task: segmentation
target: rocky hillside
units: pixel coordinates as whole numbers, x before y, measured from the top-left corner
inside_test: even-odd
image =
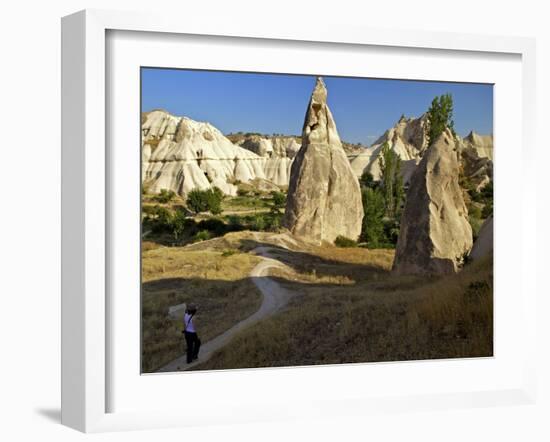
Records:
[[[192,120],[186,117],[176,117],[163,110],[156,110],[142,114],[142,177],[150,192],[157,193],[164,188],[183,196],[194,188],[204,189],[215,186],[228,195],[235,195],[238,182],[246,183],[259,178],[283,188],[289,185],[291,167],[303,140],[297,136],[269,135],[242,133],[225,135],[211,124]],[[390,128],[368,149],[360,145],[340,142],[356,176],[360,177],[366,171],[370,172],[376,180],[380,178],[380,154],[383,144],[387,142],[402,160],[402,171],[405,183],[409,183],[412,174],[427,148],[426,115],[416,118],[401,117],[394,127]],[[465,139],[458,138],[457,146],[460,156],[461,173],[469,187],[479,190],[492,179],[493,167],[493,137],[478,135],[472,131]]]
[[[270,181],[280,186],[284,186],[288,185],[290,174],[290,168],[293,160],[300,147],[300,142],[297,141],[297,137],[289,136],[266,136],[255,134],[247,134],[241,137],[227,136],[236,144],[266,159],[265,166],[265,178]]]
[[[265,173],[268,168],[268,160],[245,148],[235,145],[216,128],[208,123],[195,121],[185,117],[175,117],[163,111],[154,111],[145,115],[142,125],[142,177],[151,192],[156,193],[163,189],[169,189],[182,196],[194,188],[204,189],[214,186],[218,187],[227,194],[235,195],[236,191],[235,182],[248,182],[256,178],[267,178]]]
[[[407,118],[402,116],[396,124],[385,132],[375,143],[351,160],[351,165],[358,178],[365,172],[371,173],[376,181],[380,179],[380,156],[382,147],[386,142],[402,160],[402,171],[404,182],[408,184],[414,171],[428,147],[427,126],[427,117],[425,113],[420,118]],[[473,132],[463,139],[457,136],[457,150],[460,155],[459,159],[461,171],[464,176],[472,181],[474,187],[479,190],[492,179],[493,143],[492,135],[480,135]]]
[[[370,172],[376,181],[380,179],[380,154],[384,143],[388,143],[390,147],[397,153],[403,162],[402,169],[404,181],[408,182],[413,171],[420,160],[422,153],[427,149],[426,118],[425,114],[418,118],[414,119],[410,118],[401,117],[394,127],[390,128],[363,153],[355,158],[351,164],[355,173],[360,176],[366,171]]]

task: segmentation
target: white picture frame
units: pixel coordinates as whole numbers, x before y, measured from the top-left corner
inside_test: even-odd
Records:
[[[535,41],[527,38],[405,31],[396,32],[366,28],[285,24],[225,22],[209,18],[197,18],[182,25],[176,16],[87,10],[62,18],[62,346],[62,423],[84,432],[179,426],[225,422],[241,422],[327,415],[333,411],[337,399],[339,414],[359,415],[382,410],[389,412],[410,410],[532,403],[536,396],[534,339],[526,340],[525,352],[521,356],[522,376],[502,388],[478,389],[451,394],[444,389],[426,394],[346,397],[310,400],[306,398],[284,408],[242,405],[240,417],[213,413],[211,417],[199,409],[192,424],[178,407],[170,410],[115,412],[109,410],[108,397],[113,386],[108,374],[112,356],[108,336],[110,316],[108,297],[108,248],[110,231],[107,227],[109,200],[106,120],[110,111],[107,107],[108,86],[106,82],[107,51],[106,36],[111,31],[160,33],[164,35],[233,37],[291,42],[312,42],[385,48],[419,48],[440,51],[465,51],[478,54],[511,54],[521,57],[521,154],[523,173],[530,173],[534,156],[535,62]],[[521,306],[523,313],[519,320],[527,336],[535,335],[536,293],[534,270],[522,265]],[[522,188],[522,239],[520,249],[522,264],[533,252],[536,242],[529,239],[528,219],[534,219],[535,193]],[[231,373],[221,373],[209,379],[216,382]],[[344,370],[333,366],[331,370]]]

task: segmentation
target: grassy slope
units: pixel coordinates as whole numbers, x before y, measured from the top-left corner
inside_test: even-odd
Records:
[[[167,315],[168,307],[185,302],[193,302],[198,304],[200,309],[195,320],[201,339],[205,342],[229,328],[235,323],[255,312],[261,303],[261,296],[256,287],[247,276],[258,261],[257,257],[235,251],[230,255],[222,250],[201,250],[198,246],[195,251],[177,247],[162,247],[143,251],[142,331],[143,329],[142,368],[143,372],[151,372],[183,353],[184,347],[181,323],[170,319]]]
[[[492,355],[493,306],[492,297],[492,261],[479,262],[471,265],[459,274],[433,279],[394,276],[389,271],[393,251],[369,251],[362,249],[340,249],[332,247],[310,249],[307,253],[280,253],[281,258],[296,269],[293,274],[279,275],[279,282],[299,293],[282,313],[240,333],[232,342],[196,369],[214,369],[358,362],[487,356]]]

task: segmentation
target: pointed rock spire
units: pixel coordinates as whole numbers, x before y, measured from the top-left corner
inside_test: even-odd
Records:
[[[459,166],[455,140],[448,128],[428,149],[413,174],[402,219],[393,268],[399,274],[441,274],[457,272],[460,268],[463,258],[472,248],[472,230],[468,220],[468,212],[459,183]]]
[[[357,178],[354,174],[342,146],[333,117],[327,104],[327,90],[323,80],[319,76],[312,94],[305,117],[302,136],[302,146],[298,152],[292,165],[287,202],[283,223],[294,235],[320,243],[324,241],[332,243],[339,235],[356,240],[360,234],[363,214],[360,186]]]

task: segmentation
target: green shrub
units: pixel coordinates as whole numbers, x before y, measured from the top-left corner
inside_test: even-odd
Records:
[[[371,188],[373,189],[377,187],[379,183],[375,181],[373,176],[370,172],[366,171],[364,171],[360,179],[360,184],[365,187],[367,188]]]
[[[170,225],[171,225],[172,232],[176,240],[184,233],[186,225],[186,217],[184,211],[179,210],[174,213],[171,219]]]
[[[211,238],[209,231],[205,230],[201,230],[195,235],[194,239],[198,242],[207,240]]]
[[[377,248],[394,248],[397,243],[400,230],[400,221],[395,219],[383,219],[384,240],[387,242],[380,242],[377,246]],[[391,247],[381,247],[384,245],[388,245]],[[382,240],[382,238],[379,239]]]
[[[244,228],[241,218],[237,215],[228,215],[227,220],[230,230],[235,231],[243,230]]]
[[[207,196],[207,200],[208,210],[214,215],[218,215],[222,213],[221,202],[223,201],[224,195],[222,191],[217,187],[212,188],[206,191]]]
[[[212,233],[216,236],[219,236],[225,234],[227,230],[227,226],[221,219],[217,218],[209,218],[198,223],[198,229],[208,231]]]
[[[160,193],[152,198],[159,203],[165,204],[169,203],[175,196],[176,194],[172,190],[162,189],[161,189]]]
[[[483,198],[480,192],[476,191],[473,187],[472,189],[468,190],[469,195],[472,201],[480,203],[483,202]]]
[[[195,213],[199,213],[204,212],[208,210],[208,203],[207,198],[205,192],[199,189],[193,189],[188,193],[186,203],[189,209]]]
[[[476,218],[471,216],[469,216],[469,222],[471,226],[473,235],[474,242],[477,238],[483,222],[480,218]]]
[[[340,235],[335,239],[334,244],[338,247],[345,247],[343,248],[355,247],[357,246],[357,242],[349,238]]]
[[[223,199],[223,193],[219,188],[215,187],[214,188],[205,190],[195,189],[190,192],[187,196],[186,203],[189,209],[198,214],[198,213],[209,211],[216,216],[222,212],[221,203]]]
[[[482,211],[479,206],[473,204],[468,207],[468,213],[470,217],[478,219],[482,218]]]
[[[238,252],[237,251],[233,249],[228,249],[223,251],[221,256],[224,257],[228,257],[233,255]]]
[[[159,206],[144,206],[144,213],[146,213],[146,216],[144,220],[144,224],[150,228],[154,233],[158,233],[169,232],[172,230],[171,224],[172,220],[172,216],[171,212],[167,209],[163,207]]]
[[[269,229],[273,231],[277,231],[281,227],[282,219],[282,215],[278,214],[274,215],[269,218]]]
[[[282,209],[284,209],[284,208],[286,204],[286,196],[283,192],[277,191],[273,191],[272,193],[271,191],[272,201],[272,206],[271,211],[277,213]]]
[[[261,215],[255,215],[253,219],[252,229],[258,231],[263,231],[266,227],[266,222],[263,216]]]
[[[490,180],[481,190],[480,192],[482,196],[485,201],[492,201],[493,199],[493,180]]]
[[[486,219],[487,218],[493,214],[493,205],[492,201],[491,201],[484,206],[481,213],[482,218]]]

